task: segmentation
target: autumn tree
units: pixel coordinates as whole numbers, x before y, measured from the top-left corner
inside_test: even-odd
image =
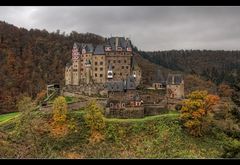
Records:
[[[48,131],[48,127],[44,126],[47,124],[37,115],[36,116],[37,111],[36,110],[36,106],[30,97],[23,96],[18,102],[17,105],[18,110],[20,111],[20,115],[19,116],[16,120],[16,125],[15,130],[10,138],[26,143],[29,147],[30,149],[25,152],[30,152],[28,153],[18,153],[22,155],[31,153],[31,155],[35,155],[36,156],[43,151],[40,150],[44,149],[41,147],[43,142],[43,138],[41,138],[41,135],[45,135],[45,137]],[[41,127],[38,126],[41,125]]]
[[[205,135],[204,134],[208,129],[208,127],[210,123],[210,114],[213,110],[213,106],[219,101],[219,97],[215,95],[210,94],[209,95],[207,91],[194,91],[187,96],[187,99],[182,102],[182,107],[180,111],[181,112],[180,119],[183,123],[183,127],[192,135],[197,137],[201,136]]]
[[[85,121],[88,126],[90,129],[91,136],[90,137],[90,142],[98,142],[102,140],[104,138],[102,132],[105,127],[105,122],[103,112],[103,108],[98,104],[97,104],[96,100],[92,100],[86,107],[85,109],[86,113],[84,116]]]
[[[56,98],[53,103],[53,117],[52,128],[52,132],[53,136],[57,137],[61,137],[67,134],[68,132],[67,121],[66,123],[67,115],[67,103],[64,97],[62,96],[60,96]]]
[[[31,131],[31,121],[33,118],[33,112],[36,107],[32,101],[33,100],[29,97],[23,96],[17,103],[17,107],[19,112],[20,110],[20,115],[17,122],[16,127],[17,132],[18,130],[18,134],[25,134],[29,131]],[[25,129],[28,128],[30,129]]]

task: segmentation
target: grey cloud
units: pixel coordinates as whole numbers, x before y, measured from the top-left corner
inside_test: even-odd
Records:
[[[240,7],[188,7],[166,6],[152,7],[136,6],[132,7],[128,6],[100,7],[95,6],[77,7],[32,7],[0,7],[0,20],[4,20],[11,24],[24,27],[28,29],[33,28],[45,29],[52,32],[58,29],[62,32],[64,31],[68,33],[74,30],[82,33],[91,32],[108,37],[111,35],[116,35],[130,37],[135,45],[142,50],[158,50],[181,49],[224,49],[228,50],[233,49],[240,49],[240,19]]]

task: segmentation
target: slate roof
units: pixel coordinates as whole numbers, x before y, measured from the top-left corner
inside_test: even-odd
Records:
[[[108,91],[115,92],[119,91],[120,92],[124,91],[125,90],[135,90],[136,88],[135,80],[133,76],[130,76],[126,79],[128,80],[112,81],[106,82],[106,86]]]
[[[102,55],[106,53],[105,52],[103,46],[104,45],[97,45],[94,51],[94,54],[98,55]]]
[[[136,87],[135,80],[133,76],[129,76],[126,82],[126,89],[129,89],[127,90],[132,89],[136,89]]]
[[[124,82],[122,81],[109,81],[111,82],[107,82],[106,85],[108,91],[115,92],[119,92],[117,91],[121,92],[124,91]]]
[[[72,62],[68,62],[67,64],[66,62],[66,67],[68,68],[72,66]]]
[[[164,75],[160,69],[158,69],[156,73],[156,75],[153,81],[153,83],[160,83],[165,84],[167,79],[165,75],[164,77]]]
[[[120,47],[124,50],[126,50],[127,47],[131,47],[130,48],[132,47],[131,44],[130,40],[126,39],[123,37],[110,37],[112,38],[108,38],[105,44],[105,46],[111,46],[112,50],[115,51],[116,51],[116,46],[119,47]],[[118,40],[118,42],[115,41]]]
[[[133,56],[132,55],[131,64],[133,70],[140,69],[140,68],[137,62],[136,61],[135,57]]]
[[[116,45],[117,43],[117,47],[121,47],[124,52],[125,50],[126,52],[127,48],[132,48],[131,41],[128,39],[123,38],[125,37],[111,37],[106,39],[104,44],[102,45],[98,45],[95,47],[90,43],[79,43],[75,42],[74,45],[75,47],[76,45],[80,52],[81,52],[83,48],[85,48],[87,53],[101,54],[105,54],[105,47],[110,46],[112,50],[112,51],[116,51]],[[117,42],[115,41],[118,40]]]
[[[83,48],[85,48],[87,53],[92,53],[94,49],[93,45],[90,43],[74,43],[74,45],[76,45],[78,47],[79,51],[82,51]]]
[[[182,80],[183,80],[183,76],[180,74],[169,74],[167,80],[167,84],[173,85],[177,85],[181,84]]]

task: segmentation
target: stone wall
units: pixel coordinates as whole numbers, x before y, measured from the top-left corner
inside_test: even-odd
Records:
[[[166,106],[158,104],[151,104],[147,105],[144,105],[144,115],[147,116],[159,115],[160,114],[168,113],[169,111]]]
[[[170,112],[169,111],[166,106],[164,106],[160,104],[147,104],[149,105],[145,105],[142,107],[128,107],[124,109],[115,110],[111,110],[108,108],[105,109],[105,116],[108,118],[142,118],[146,116],[152,116],[162,114]]]
[[[129,52],[109,52],[111,53],[107,53],[105,59],[106,57],[106,64],[105,68],[108,69],[110,64],[112,65],[113,77],[112,81],[113,80],[116,81],[124,79],[126,79],[126,77],[130,76],[131,72],[131,58],[132,54]]]
[[[86,107],[86,106],[88,103],[88,101],[84,101],[80,102],[70,103],[67,105],[68,110],[77,110],[81,108]],[[44,106],[39,109],[42,111],[51,111],[52,109],[52,105],[46,105],[48,106]],[[106,103],[106,99],[98,99],[97,101],[101,106],[105,107]]]
[[[106,68],[105,59],[105,55],[93,55],[92,70],[93,74],[92,75],[93,81],[97,83],[105,83],[107,79],[107,69],[109,68]]]
[[[144,107],[128,107],[128,108],[117,110],[111,110],[108,108],[106,108],[105,112],[105,116],[109,118],[126,118],[124,119],[129,118],[143,118],[144,116]]]
[[[103,84],[82,84],[80,85],[75,86],[71,85],[68,85],[63,88],[62,93],[64,96],[64,93],[74,93],[80,95],[87,95],[89,96],[96,95],[100,94],[104,96],[105,95],[107,95],[107,90],[106,92]]]

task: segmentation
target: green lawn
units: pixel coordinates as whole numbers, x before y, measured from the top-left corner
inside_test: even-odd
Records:
[[[106,118],[106,121],[111,122],[139,122],[148,121],[156,119],[160,117],[170,117],[175,118],[180,115],[178,114],[180,113],[171,112],[170,113],[157,115],[153,116],[147,116],[143,118],[138,118],[134,119],[136,118],[130,119],[126,119],[110,118]]]
[[[0,124],[1,124],[14,118],[19,115],[19,112],[13,112],[15,113],[11,113],[0,115]]]

